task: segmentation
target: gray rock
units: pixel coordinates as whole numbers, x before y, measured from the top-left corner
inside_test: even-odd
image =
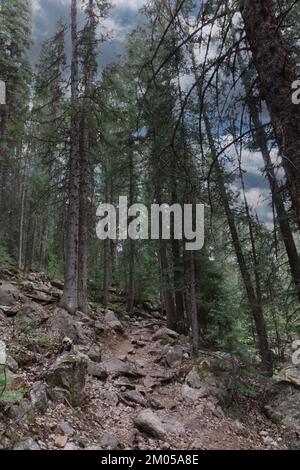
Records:
[[[117,437],[114,433],[105,432],[103,436],[102,437],[100,444],[102,449],[113,450],[118,450],[120,447],[120,443]]]
[[[12,356],[8,355],[6,357],[6,364],[9,370],[10,370],[15,373],[18,370],[19,366],[17,362]]]
[[[59,356],[55,362],[50,368],[46,375],[46,379],[48,386],[48,393],[53,399],[53,389],[58,387],[60,389],[66,390],[70,396],[70,401],[73,406],[80,406],[84,400],[85,396],[84,390],[87,370],[87,365],[85,357],[80,354],[65,353],[61,356]]]
[[[267,416],[275,423],[284,425],[289,429],[295,431],[296,433],[300,433],[300,388],[287,382],[280,382],[273,385],[268,395],[268,402],[264,405],[264,410]]]
[[[113,406],[117,406],[119,399],[117,394],[111,390],[106,390],[104,389],[99,392],[99,399]]]
[[[15,305],[17,301],[24,297],[20,293],[19,289],[15,285],[8,283],[10,282],[3,281],[0,287],[0,305],[10,307]]]
[[[181,389],[182,397],[186,402],[192,403],[196,402],[201,398],[208,397],[209,395],[209,390],[204,386],[199,389],[191,388],[188,384],[184,384]]]
[[[141,393],[135,390],[128,390],[130,391],[126,391],[123,395],[126,400],[130,402],[135,403],[143,407],[146,407],[147,405],[147,401]]]
[[[63,309],[57,307],[48,323],[50,330],[54,336],[61,338],[67,337],[71,339],[74,344],[78,343],[79,337],[78,331],[75,323],[74,318]]]
[[[138,414],[134,420],[135,425],[140,431],[145,433],[157,439],[164,440],[166,435],[166,432],[161,421],[156,414],[155,414],[150,410],[144,410]]]
[[[75,431],[66,421],[62,420],[58,422],[58,425],[59,429],[67,436],[72,437],[75,433]]]
[[[37,451],[41,450],[38,444],[31,438],[29,438],[15,446],[13,450],[20,451]]]
[[[123,333],[124,331],[124,329],[121,323],[118,319],[113,311],[109,310],[105,310],[104,317],[106,322],[110,328],[118,332]]]
[[[43,413],[47,410],[48,406],[47,388],[45,384],[42,382],[37,382],[35,383],[34,383],[32,388],[30,392],[30,396],[32,404],[37,410]]]
[[[199,389],[203,386],[203,382],[200,378],[199,374],[196,367],[194,366],[187,376],[185,380],[187,385],[195,389]]]
[[[141,377],[145,375],[138,371],[131,365],[123,361],[114,358],[114,359],[109,360],[102,363],[106,369],[109,375],[112,375],[113,377],[124,376],[132,378],[136,378]]]
[[[173,340],[178,338],[179,336],[180,335],[176,332],[168,328],[165,327],[160,329],[154,334],[152,339],[155,341],[156,340],[166,340],[171,339]]]
[[[173,346],[175,347],[170,347],[166,355],[166,362],[169,367],[174,368],[178,367],[181,365],[182,361],[183,352],[181,347],[179,346]]]
[[[8,405],[7,413],[10,418],[19,424],[28,424],[29,415],[33,412],[33,409],[31,403],[26,399],[20,399],[18,402],[10,405]]]
[[[88,375],[92,376],[101,380],[106,380],[108,376],[108,373],[105,367],[102,363],[97,363],[90,360],[88,362],[88,370],[87,368]]]

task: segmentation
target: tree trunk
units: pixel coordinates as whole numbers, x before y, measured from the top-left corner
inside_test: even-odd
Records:
[[[229,200],[226,190],[222,169],[216,157],[217,153],[212,135],[210,122],[204,110],[204,120],[209,143],[213,159],[215,163],[215,172],[222,202],[228,222],[232,240],[241,274],[247,295],[248,301],[255,323],[258,340],[258,344],[263,366],[266,371],[271,376],[273,372],[272,360],[269,345],[266,325],[260,295],[257,297],[249,271],[246,262],[236,226],[234,214],[230,207]]]
[[[72,113],[71,124],[71,140],[69,174],[69,201],[66,231],[65,273],[64,290],[60,305],[70,313],[74,314],[78,308],[78,236],[79,231],[78,227],[79,221],[79,151],[78,139],[79,131],[77,112],[78,84],[78,44],[77,21],[77,0],[72,0],[71,7],[71,20],[72,24],[71,28],[72,44],[71,86]]]
[[[240,3],[242,16],[244,21],[247,38],[251,49],[255,66],[259,76],[262,98],[266,101],[272,122],[276,139],[282,156],[284,169],[286,174],[287,182],[296,216],[297,224],[300,231],[300,106],[292,103],[292,84],[297,78],[295,65],[292,59],[291,51],[286,43],[280,30],[280,24],[276,18],[273,9],[272,0],[242,0]]]

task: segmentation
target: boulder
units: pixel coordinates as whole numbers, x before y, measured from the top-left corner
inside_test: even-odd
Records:
[[[107,450],[118,450],[120,447],[120,443],[117,437],[114,433],[107,432],[106,431],[102,437],[100,444],[101,448]]]
[[[161,421],[157,415],[150,410],[144,410],[138,414],[134,420],[134,423],[137,429],[151,436],[160,440],[164,440],[166,436],[166,432]]]
[[[105,310],[104,313],[104,318],[109,327],[115,331],[122,333],[124,332],[124,329],[121,323],[113,311],[109,310]]]
[[[173,341],[179,338],[179,334],[176,332],[168,328],[165,327],[160,329],[152,336],[153,341],[160,340],[167,342]]]
[[[143,407],[146,407],[147,405],[147,401],[141,393],[135,390],[129,390],[124,393],[123,396],[128,402],[131,402],[139,405]]]
[[[30,396],[32,404],[36,409],[42,413],[43,413],[47,410],[48,406],[47,387],[45,386],[47,385],[42,382],[38,382],[34,383],[30,392]]]
[[[287,382],[279,382],[274,384],[268,394],[268,400],[264,406],[264,410],[267,416],[275,423],[284,425],[289,429],[295,431],[296,433],[300,433],[300,391],[299,387]]]
[[[58,424],[58,428],[67,436],[71,437],[75,434],[75,430],[69,425],[69,423],[63,420],[60,420]]]
[[[183,351],[181,347],[179,346],[175,346],[169,348],[166,355],[166,362],[169,367],[174,368],[178,367],[181,365],[183,356]]]
[[[68,312],[61,308],[57,307],[48,323],[49,328],[51,333],[56,337],[62,338],[67,337],[71,339],[75,345],[79,340],[79,336],[77,328],[74,319]]]
[[[41,450],[38,444],[31,438],[30,438],[21,442],[15,446],[13,450],[20,451],[37,451]]]
[[[191,388],[188,384],[184,384],[181,389],[182,397],[186,402],[193,403],[197,402],[200,398],[204,398],[209,396],[210,393],[208,389],[204,386],[200,388],[196,389],[197,388]]]
[[[31,403],[26,399],[22,398],[15,403],[8,405],[7,412],[8,416],[17,423],[21,425],[25,425],[29,423],[28,422],[29,418],[33,411],[33,409]]]
[[[92,362],[94,361],[89,360],[88,363],[88,367],[87,371],[90,376],[97,378],[101,380],[106,380],[108,376],[108,373],[104,365],[100,363]]]
[[[46,374],[46,379],[48,387],[48,392],[52,399],[57,399],[57,393],[53,391],[56,388],[66,391],[70,398],[70,402],[73,406],[77,406],[81,405],[85,397],[84,391],[86,379],[87,367],[87,362],[85,356],[78,354],[66,353],[60,356],[59,356]]]
[[[109,375],[112,375],[113,377],[124,376],[132,378],[136,378],[141,377],[144,375],[136,370],[133,366],[125,362],[114,358],[109,360],[102,363],[103,365],[106,369]]]
[[[6,360],[6,364],[9,370],[15,373],[18,369],[19,367],[17,362],[12,356],[8,355],[7,354]]]
[[[24,297],[20,292],[17,286],[13,285],[8,282],[4,281],[0,286],[0,305],[9,307],[13,306],[19,301],[23,299],[24,299]]]

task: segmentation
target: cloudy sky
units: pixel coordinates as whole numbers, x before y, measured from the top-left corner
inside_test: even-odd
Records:
[[[110,34],[110,40],[102,46],[101,51],[100,63],[102,68],[109,63],[117,61],[122,53],[125,42],[126,35],[138,25],[143,23],[143,16],[139,11],[147,1],[145,0],[111,0],[114,6],[110,12],[109,17],[105,21],[105,28]],[[33,45],[30,53],[30,57],[32,64],[36,62],[38,58],[41,44],[44,40],[52,36],[55,30],[55,23],[61,18],[65,18],[66,22],[69,22],[70,0],[32,0],[33,8]],[[252,152],[244,151],[243,158],[243,167],[247,172],[245,180],[248,201],[254,211],[258,213],[262,220],[271,228],[272,216],[272,212],[270,206],[270,195],[267,183],[261,172],[263,166],[262,155],[258,152]],[[188,89],[190,83],[189,78],[186,85]],[[69,43],[66,48],[70,49]]]
[[[106,30],[111,32],[111,39],[102,47],[101,62],[102,67],[117,60],[122,51],[126,34],[143,22],[143,16],[139,14],[139,10],[146,2],[146,0],[112,0],[113,7],[108,18],[105,22],[105,26]],[[33,8],[33,46],[31,52],[31,61],[35,63],[38,57],[41,43],[53,34],[56,22],[62,17],[69,21],[70,0],[32,0]]]

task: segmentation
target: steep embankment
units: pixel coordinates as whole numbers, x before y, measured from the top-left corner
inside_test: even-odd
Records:
[[[56,305],[61,294],[59,283],[51,283],[33,274],[24,280],[3,271],[0,292],[0,337],[7,347],[7,388],[0,412],[0,448],[11,449],[169,449],[244,449],[285,448],[282,431],[262,414],[259,398],[233,396],[236,417],[231,417],[219,406],[224,403],[228,381],[239,367],[236,359],[224,353],[203,352],[196,366],[192,364],[188,340],[165,328],[164,320],[159,313],[140,309],[133,319],[125,315],[120,322],[112,311],[94,310],[87,316],[79,312],[73,318]]]

